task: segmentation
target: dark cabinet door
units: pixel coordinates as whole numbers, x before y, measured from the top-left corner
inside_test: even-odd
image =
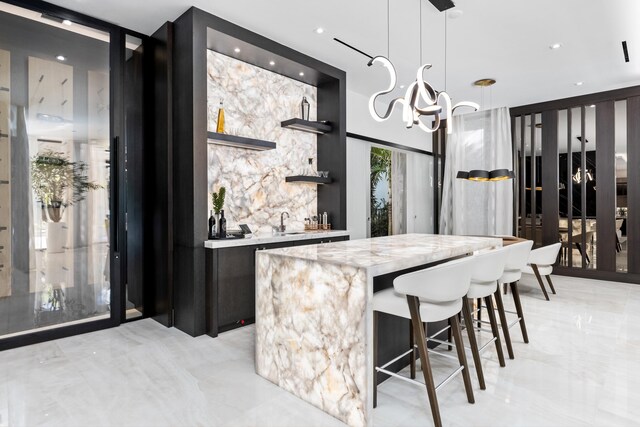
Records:
[[[240,325],[243,320],[252,320],[255,315],[255,246],[243,246],[222,249],[218,250],[218,325],[222,327],[236,324]]]

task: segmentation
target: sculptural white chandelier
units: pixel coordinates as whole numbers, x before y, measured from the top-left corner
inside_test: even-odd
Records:
[[[424,71],[431,68],[432,64],[425,64],[418,68],[416,80],[408,86],[404,97],[395,98],[389,103],[386,112],[382,116],[378,114],[375,105],[378,97],[389,93],[395,89],[397,82],[397,74],[395,68],[389,59],[383,56],[377,56],[368,61],[368,67],[378,62],[385,67],[389,74],[390,82],[387,89],[374,93],[369,100],[369,111],[373,119],[379,122],[387,120],[391,115],[396,105],[399,104],[403,106],[403,121],[408,129],[416,125],[425,132],[432,133],[440,129],[443,113],[450,124],[453,112],[459,107],[469,107],[477,111],[480,107],[475,102],[463,101],[452,106],[451,97],[444,91],[437,92],[424,78]],[[423,116],[428,116],[434,120],[430,127],[419,118]],[[453,126],[449,124],[446,132],[451,135]],[[423,106],[419,105],[421,101],[425,102]]]

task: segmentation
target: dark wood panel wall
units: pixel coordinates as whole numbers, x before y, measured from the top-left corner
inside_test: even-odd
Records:
[[[554,272],[573,276],[633,283],[640,283],[640,119],[640,86],[627,88],[519,107],[511,108],[512,123],[517,129],[513,130],[514,148],[519,149],[516,171],[519,201],[514,208],[520,218],[519,235],[535,236],[535,227],[533,219],[537,202],[541,204],[542,218],[540,243],[544,245],[558,242],[560,209],[559,202],[559,181],[567,181],[567,221],[570,225],[574,219],[581,220],[581,231],[569,236],[568,247],[578,242],[583,248],[587,246],[586,211],[593,201],[588,199],[586,180],[574,183],[572,173],[579,166],[583,172],[594,166],[587,166],[586,125],[586,105],[595,105],[595,138],[598,146],[595,152],[595,170],[596,184],[595,199],[596,231],[597,235],[595,259],[590,263],[583,249],[578,267],[557,266]],[[627,194],[628,208],[626,221],[627,247],[627,272],[617,272],[616,231],[616,194],[615,101],[627,101]],[[536,161],[527,155],[525,139],[527,129],[530,133],[531,151],[535,153],[536,145],[542,148],[540,175],[543,196],[537,200],[533,195],[527,208],[528,192],[535,193],[536,181]],[[565,168],[559,164],[559,132],[566,134],[568,144],[566,158],[566,176],[560,176],[559,171]],[[534,128],[536,114],[542,115],[542,141],[536,141]],[[580,150],[572,153],[571,142],[577,133],[581,138]],[[559,111],[566,111],[567,129],[559,129]],[[573,265],[572,251],[567,250],[568,266]],[[579,201],[574,198],[574,186],[579,186]],[[574,214],[572,206],[577,204],[580,215]],[[530,213],[533,220],[528,222],[527,217]]]
[[[155,89],[157,117],[155,142],[159,151],[155,153],[155,183],[157,191],[164,192],[153,204],[154,232],[162,234],[173,224],[166,237],[154,238],[159,247],[154,249],[154,261],[166,264],[154,273],[154,310],[157,320],[168,326],[172,325],[193,336],[203,335],[206,331],[205,270],[205,255],[204,242],[207,237],[208,170],[207,159],[207,85],[206,50],[212,49],[229,55],[235,46],[242,46],[242,60],[267,69],[270,58],[277,63],[275,72],[318,87],[318,118],[331,121],[334,131],[318,137],[318,167],[331,173],[334,182],[318,189],[318,212],[329,212],[333,228],[345,229],[346,222],[346,74],[342,71],[198,9],[192,7],[172,24],[166,24],[154,34],[155,46],[154,54],[156,63],[160,70],[156,76]],[[304,77],[298,75],[302,69]],[[163,104],[166,99],[170,107]]]
[[[616,272],[616,229],[615,225],[616,205],[616,197],[615,140],[614,136],[615,126],[615,105],[613,100],[596,103],[596,139],[597,143],[596,156],[596,187],[597,247],[596,246],[597,266],[598,270]]]
[[[542,123],[544,123],[542,130],[542,140],[544,143],[544,148],[542,151],[541,182],[543,191],[542,204],[542,216],[544,220],[542,223],[542,241],[544,245],[552,244],[558,242],[559,214],[559,195],[558,191],[559,179],[558,132],[558,111],[556,110],[542,112]]]
[[[634,96],[627,99],[627,150],[628,166],[627,170],[629,186],[627,196],[628,203],[627,224],[627,236],[628,264],[630,273],[640,274],[640,96]]]

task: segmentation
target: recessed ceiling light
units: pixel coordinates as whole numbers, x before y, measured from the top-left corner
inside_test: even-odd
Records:
[[[562,47],[562,44],[560,43],[555,43],[549,46],[549,48],[553,50],[554,50],[558,49]]]
[[[72,21],[68,20],[69,19],[64,19],[62,22],[63,24],[68,26],[72,25]]]
[[[236,47],[234,50],[235,53],[239,53],[240,52],[240,48]]]
[[[56,55],[56,59],[60,61],[65,61],[66,59],[66,57],[62,55],[58,55],[57,57]]]
[[[405,87],[405,85],[400,85],[400,87],[399,85],[400,89],[404,89]]]
[[[482,78],[484,79],[480,79],[474,82],[473,85],[479,87],[488,87],[494,85],[496,82],[496,80],[491,78]]]
[[[325,30],[321,27],[319,27],[314,30],[316,32],[314,33],[320,34],[324,33]]]
[[[275,65],[275,61],[271,60],[269,63],[270,66],[274,66]]]
[[[455,10],[445,12],[447,13],[448,18],[452,19],[456,19],[462,16],[463,15],[463,11],[460,9],[453,9]]]
[[[299,75],[299,76],[303,77],[301,76],[304,76],[304,72],[300,72]]]
[[[577,82],[574,84],[577,86],[582,86],[584,83],[581,81]]]

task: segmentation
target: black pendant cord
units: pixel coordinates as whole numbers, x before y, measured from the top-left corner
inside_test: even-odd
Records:
[[[390,2],[391,1],[387,0],[387,59],[391,60],[390,59]]]
[[[369,59],[373,59],[374,57],[355,47],[339,39],[334,37],[333,40],[357,52],[364,56],[368,57]]]

